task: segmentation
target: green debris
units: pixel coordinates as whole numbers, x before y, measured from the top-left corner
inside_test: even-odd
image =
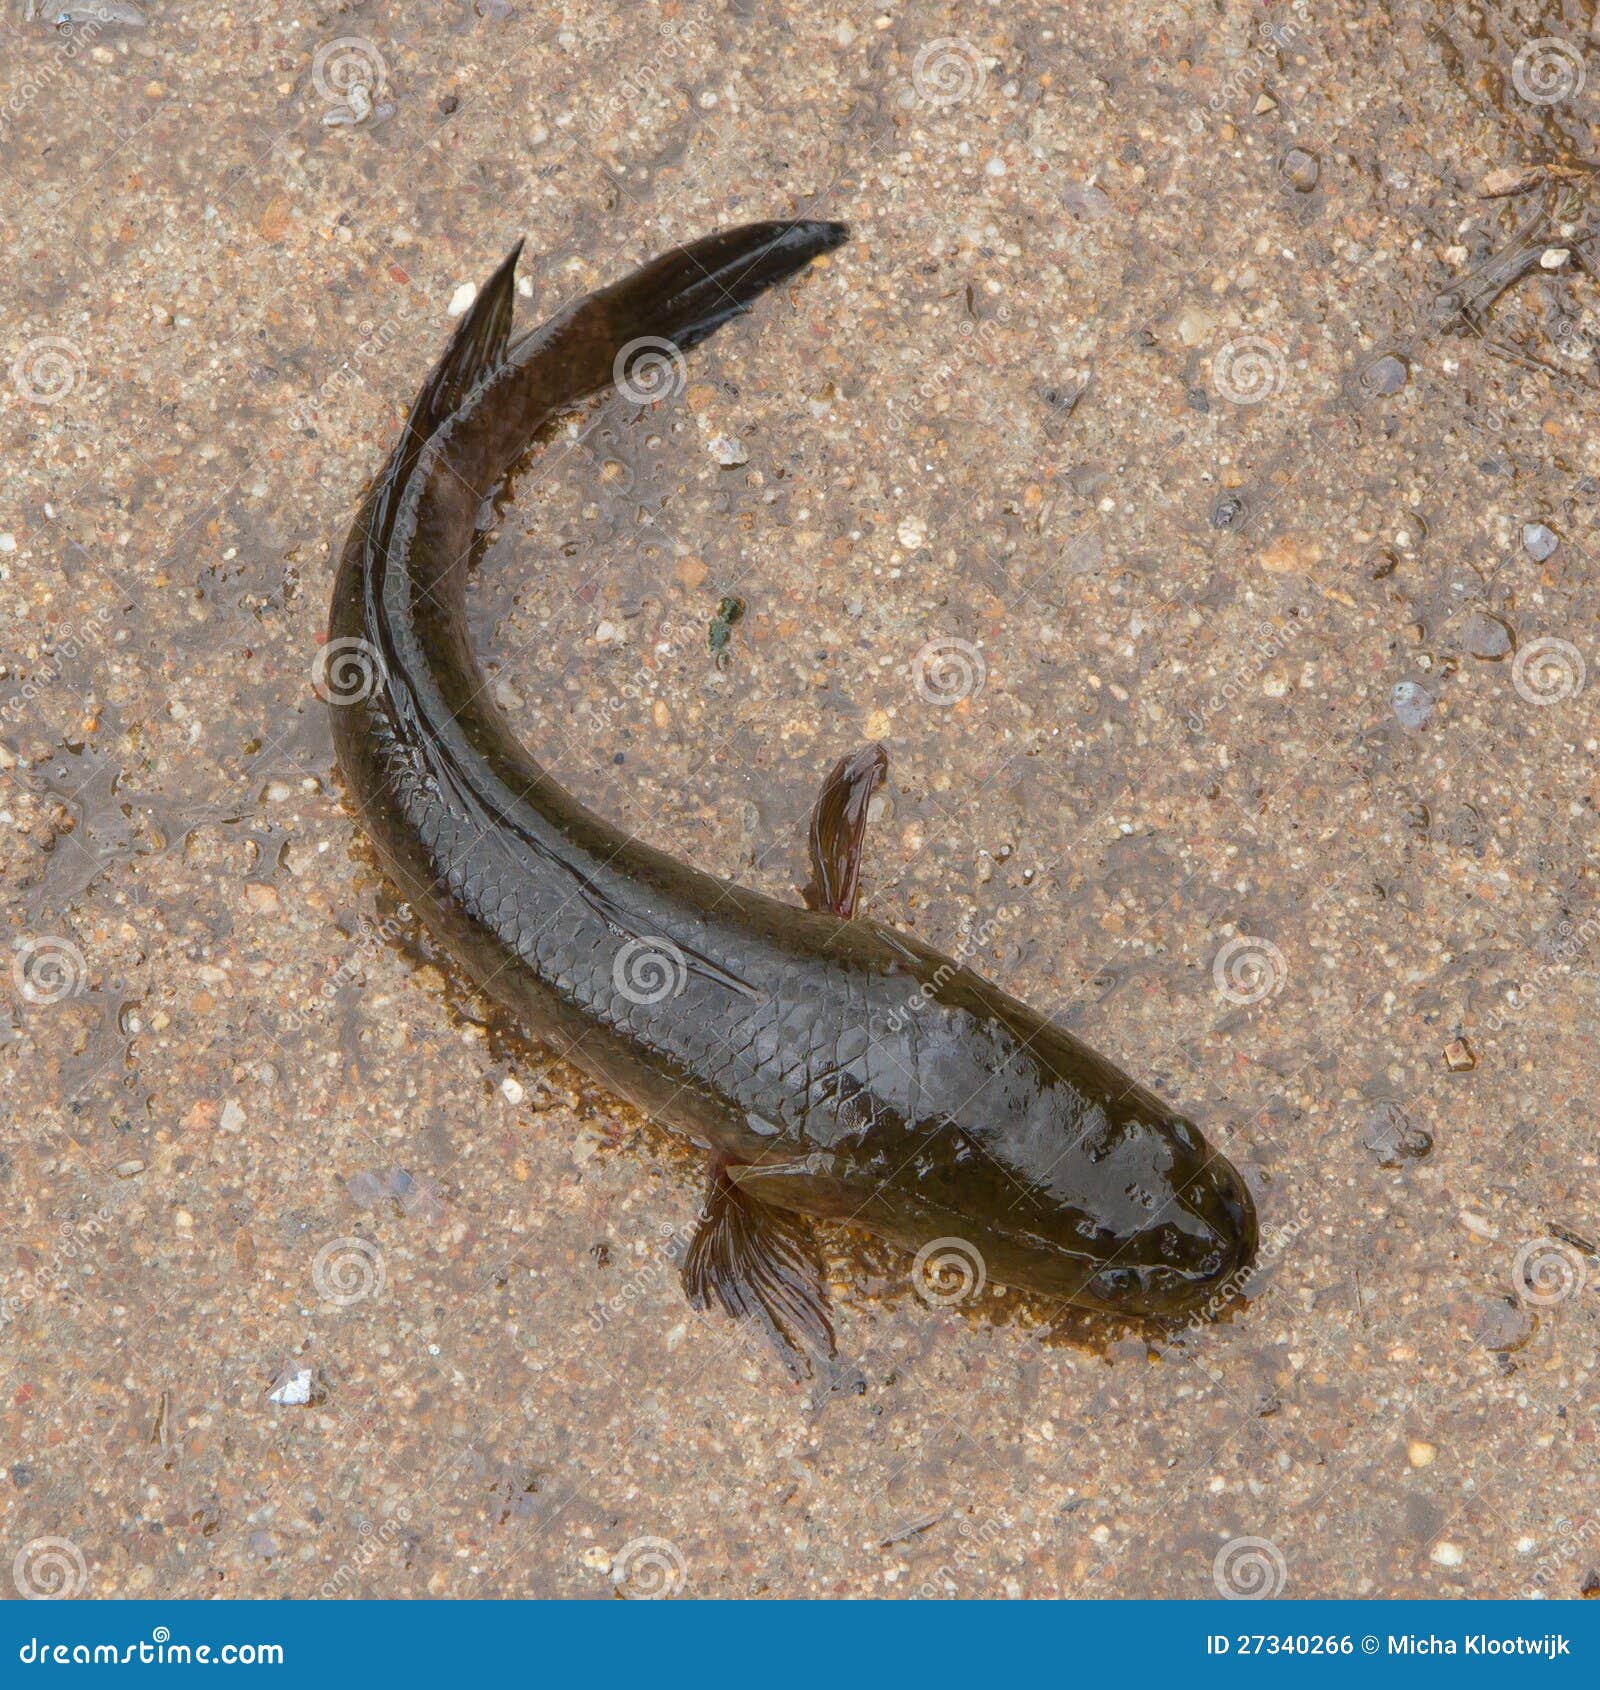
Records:
[[[709,651],[719,664],[725,661],[725,653],[734,627],[744,616],[746,608],[745,602],[738,597],[728,596],[722,599],[709,626],[708,639]]]

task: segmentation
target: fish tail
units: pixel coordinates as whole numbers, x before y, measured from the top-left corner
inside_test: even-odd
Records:
[[[487,497],[544,422],[580,400],[615,384],[626,397],[642,403],[669,396],[683,384],[682,354],[729,320],[749,310],[762,293],[794,276],[816,257],[840,245],[849,236],[846,224],[819,220],[759,222],[729,229],[669,250],[624,278],[573,303],[546,322],[507,341],[514,288],[515,249],[483,289],[414,409],[411,433],[426,437],[431,427],[449,425],[449,468],[460,481]],[[493,397],[484,404],[472,403],[472,388],[487,383]]]
[[[592,297],[592,305],[604,313],[619,354],[630,339],[659,336],[681,352],[697,344],[735,316],[745,313],[763,292],[786,281],[820,255],[838,247],[848,238],[848,225],[830,220],[762,221],[725,230],[671,250]]]

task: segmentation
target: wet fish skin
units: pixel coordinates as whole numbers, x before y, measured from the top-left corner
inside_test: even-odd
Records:
[[[676,249],[512,340],[514,250],[469,310],[363,505],[342,554],[329,615],[332,648],[367,657],[367,682],[332,702],[335,748],[352,803],[389,875],[471,975],[524,1029],[712,1156],[712,1184],[684,1274],[691,1300],[762,1322],[790,1360],[833,1348],[819,1266],[799,1217],[820,1216],[867,1228],[914,1250],[954,1237],[979,1254],[989,1278],[1119,1314],[1178,1313],[1219,1294],[1253,1257],[1256,1213],[1243,1181],[1186,1120],[1066,1031],[927,944],[868,919],[850,917],[870,785],[883,774],[879,756],[845,758],[828,778],[812,833],[816,888],[837,888],[838,908],[800,909],[703,873],[614,828],[571,797],[524,749],[501,714],[469,645],[464,588],[478,515],[542,425],[611,383],[630,347],[670,344],[673,359],[845,238],[841,224],[799,222],[744,225]]]

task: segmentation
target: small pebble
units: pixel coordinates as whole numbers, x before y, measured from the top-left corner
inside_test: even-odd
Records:
[[[475,283],[467,282],[460,285],[452,295],[447,308],[450,317],[460,317],[470,308],[476,299],[477,289]]]
[[[1458,1567],[1465,1561],[1463,1551],[1453,1543],[1446,1541],[1439,1541],[1430,1552],[1430,1560],[1443,1567]]]
[[[278,1387],[268,1393],[268,1400],[282,1406],[303,1406],[311,1403],[313,1372],[308,1367],[292,1371]]]
[[[1281,574],[1310,571],[1319,563],[1323,554],[1321,543],[1305,535],[1289,532],[1278,536],[1261,551],[1257,560],[1261,568],[1271,573]]]
[[[500,1091],[507,1102],[513,1106],[521,1105],[526,1095],[525,1088],[514,1076],[508,1075],[500,1082]]]
[[[117,1176],[124,1179],[135,1177],[145,1169],[146,1163],[140,1158],[130,1158],[117,1163],[114,1170]]]
[[[1361,371],[1360,384],[1364,393],[1377,396],[1388,396],[1397,392],[1406,385],[1409,375],[1409,369],[1404,359],[1391,353],[1379,356]]]
[[[1431,1135],[1414,1125],[1397,1103],[1389,1101],[1376,1106],[1369,1112],[1364,1126],[1363,1144],[1375,1157],[1379,1165],[1392,1168],[1401,1166],[1408,1160],[1421,1160],[1429,1155],[1433,1146]]]
[[[1180,341],[1186,346],[1195,346],[1205,343],[1214,331],[1216,319],[1212,314],[1192,305],[1185,308],[1178,318],[1177,329]]]
[[[1473,1048],[1465,1038],[1458,1038],[1445,1047],[1444,1056],[1447,1067],[1453,1072],[1464,1072],[1473,1070],[1477,1064],[1477,1056]]]
[[[1528,523],[1523,526],[1522,541],[1525,552],[1536,562],[1543,562],[1553,555],[1560,543],[1555,533],[1542,523]]]
[[[1468,617],[1463,633],[1463,644],[1471,656],[1484,661],[1501,661],[1515,648],[1510,625],[1491,613],[1475,611]]]
[[[1430,1466],[1435,1459],[1437,1451],[1433,1444],[1422,1440],[1413,1440],[1408,1444],[1407,1458],[1411,1467],[1421,1469]]]
[[[1391,708],[1402,727],[1414,731],[1424,726],[1433,714],[1435,706],[1432,696],[1418,683],[1408,680],[1395,683],[1390,692]]]
[[[1297,192],[1309,193],[1314,190],[1320,177],[1320,161],[1315,153],[1297,147],[1291,149],[1283,156],[1282,169],[1284,177]]]
[[[1535,1318],[1525,1309],[1508,1299],[1490,1298],[1484,1300],[1474,1312],[1472,1323],[1473,1338],[1485,1349],[1502,1354],[1518,1350],[1528,1342],[1535,1328]]]
[[[748,462],[748,454],[741,440],[736,436],[719,435],[709,442],[708,449],[714,460],[723,467],[735,467]]]

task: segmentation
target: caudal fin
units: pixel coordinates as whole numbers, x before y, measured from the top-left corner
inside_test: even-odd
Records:
[[[762,293],[794,276],[815,258],[841,245],[848,237],[848,226],[838,221],[759,222],[728,229],[674,249],[593,296],[593,305],[602,308],[619,343],[636,336],[655,335],[686,351],[735,316],[745,313]]]
[[[668,251],[645,266],[511,340],[519,241],[482,288],[414,402],[399,441],[369,491],[346,548],[350,566],[367,574],[389,545],[402,497],[426,444],[449,419],[467,416],[473,390],[510,362],[524,379],[501,389],[492,415],[480,416],[454,472],[488,493],[549,415],[617,381],[626,383],[636,342],[646,359],[673,359],[746,310],[763,294],[848,238],[846,224],[819,220],[759,222],[727,229]],[[480,454],[470,474],[465,463],[475,448]]]

